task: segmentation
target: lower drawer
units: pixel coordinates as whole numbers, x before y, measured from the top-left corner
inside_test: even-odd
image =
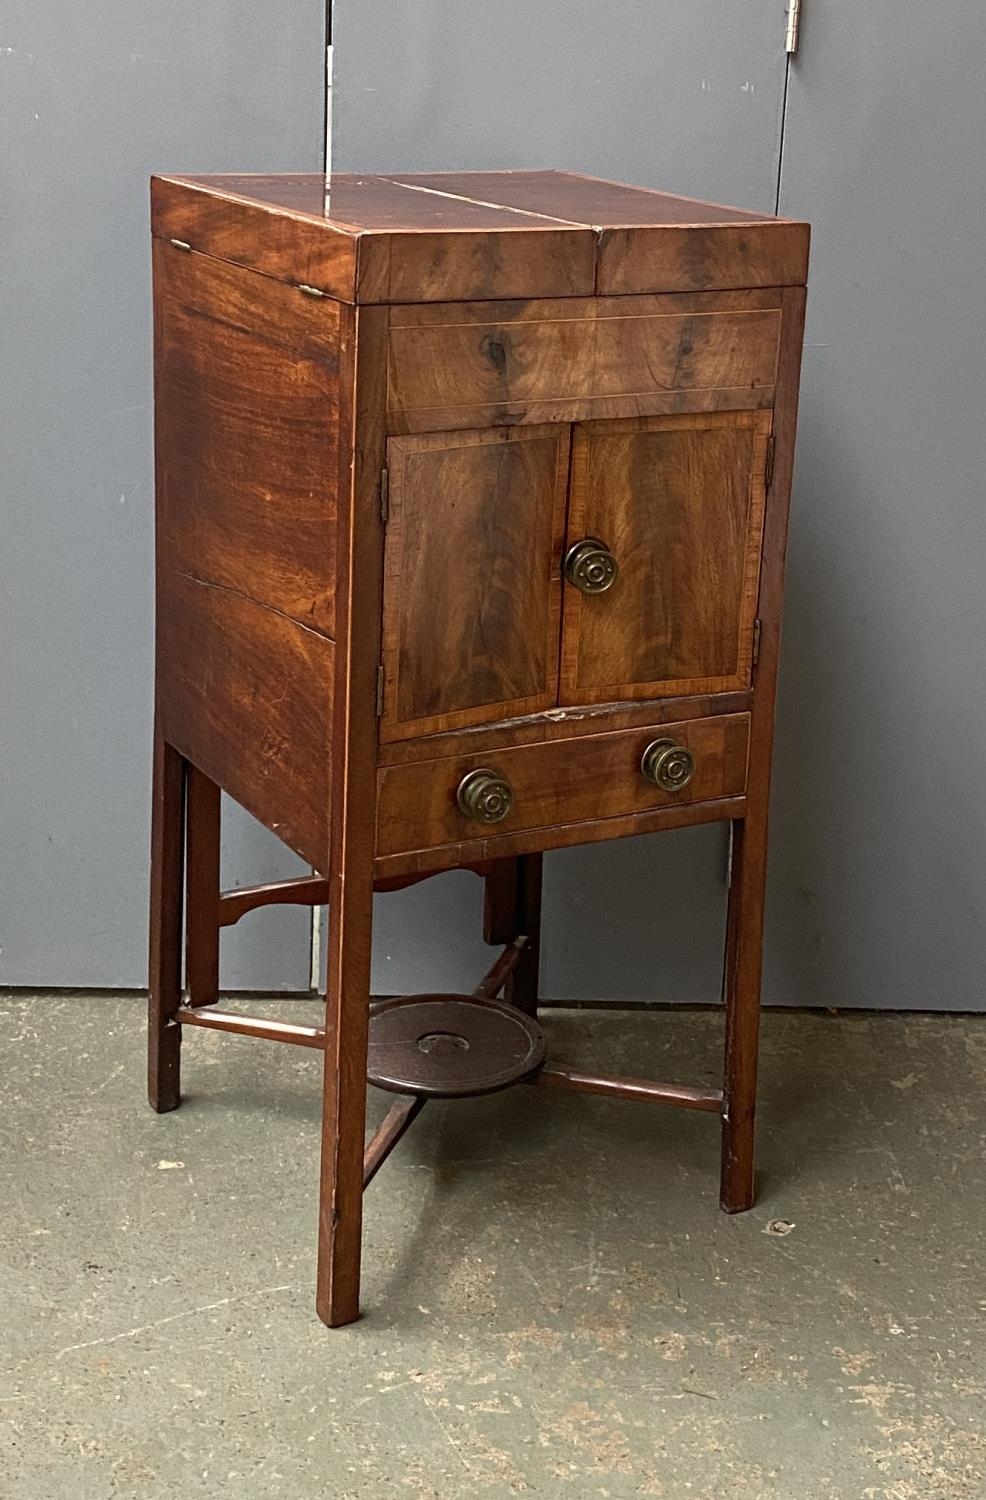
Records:
[[[663,807],[742,795],[745,788],[750,715],[737,714],[555,741],[384,767],[378,779],[376,855],[382,857],[488,837],[643,813]],[[658,742],[647,762],[656,781],[642,769],[647,750]]]

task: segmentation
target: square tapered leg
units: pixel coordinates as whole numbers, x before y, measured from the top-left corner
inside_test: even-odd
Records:
[[[184,812],[186,765],[179,754],[156,730],[153,773],[149,934],[148,1088],[150,1106],[159,1113],[174,1110],[180,1102],[180,1063],[181,1029],[174,1017],[181,1003],[182,969],[182,897],[184,853]]]

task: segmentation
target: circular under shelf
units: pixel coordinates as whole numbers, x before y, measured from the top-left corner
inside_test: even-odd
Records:
[[[476,1096],[504,1089],[535,1072],[545,1061],[545,1038],[537,1021],[518,1009],[498,1001],[457,994],[429,994],[392,998],[377,1005],[369,1018],[368,1082],[388,1091],[436,1097]]]

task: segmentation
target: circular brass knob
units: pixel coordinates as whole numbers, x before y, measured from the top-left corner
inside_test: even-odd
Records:
[[[691,781],[695,768],[694,755],[686,747],[676,744],[671,738],[655,740],[644,751],[641,762],[641,769],[645,777],[664,790],[670,792],[680,791]]]
[[[492,824],[500,821],[508,815],[513,802],[513,791],[507,780],[489,768],[480,768],[465,774],[457,789],[456,799],[460,810],[466,816],[487,824]]]
[[[566,555],[564,567],[565,575],[569,582],[585,594],[602,593],[610,588],[616,580],[619,570],[617,560],[601,540],[589,537],[571,547]]]

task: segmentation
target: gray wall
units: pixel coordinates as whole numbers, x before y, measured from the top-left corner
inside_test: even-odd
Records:
[[[152,170],[319,169],[323,158],[323,0],[294,0],[275,20],[264,0],[105,0],[86,6],[63,0],[6,0],[0,20],[0,487],[3,532],[0,547],[0,983],[135,986],[144,983],[151,697],[151,444],[147,177]],[[265,913],[228,944],[226,982],[301,985],[309,974],[304,913]],[[276,842],[240,813],[231,818],[225,854],[228,878],[271,877],[298,867]]]
[[[978,673],[986,632],[983,398],[986,387],[986,316],[979,281],[986,212],[983,88],[986,14],[970,0],[900,19],[890,1],[811,0],[788,90],[781,209],[814,220],[815,239],[781,693],[768,924],[767,998],[793,1004],[984,1007],[978,959],[986,909],[986,817],[978,774],[986,749],[986,699]],[[321,163],[322,2],[302,0],[276,19],[256,0],[151,5],[150,0],[103,0],[96,15],[62,1],[7,0],[0,37],[0,417],[3,546],[0,550],[0,978],[8,984],[141,984],[143,969],[150,700],[150,414],[145,179],[151,169],[314,169]],[[615,0],[610,6],[452,0],[335,0],[335,156],[340,169],[561,165],[768,209],[774,205],[784,92],[783,7],[772,0],[725,8],[708,0]],[[551,855],[547,862],[546,989],[554,996],[711,999],[718,993],[724,847],[721,829],[700,829]],[[478,937],[482,892],[473,876],[451,875],[377,902],[375,986],[384,991],[468,983],[488,954]],[[307,976],[306,917],[287,910],[255,915],[226,947],[226,983],[303,987]],[[231,816],[225,870],[229,880],[287,874],[296,864],[242,813]]]
[[[892,0],[807,0],[801,54],[790,70],[780,211],[812,219],[815,231],[777,744],[765,993],[772,1002],[821,1005],[985,1008],[980,956],[986,919],[986,699],[980,666],[986,650],[986,438],[986,307],[980,286],[986,226],[986,123],[981,69],[986,55],[986,12],[972,0],[908,12],[905,26]],[[784,82],[782,5],[761,0],[733,8],[687,0],[626,0],[605,6],[507,3],[492,7],[452,0],[336,0],[334,162],[345,169],[559,165],[772,209]],[[547,861],[546,983],[553,996],[712,999],[718,994],[722,843],[718,831],[702,829],[551,855]],[[478,892],[463,878],[378,902],[378,981],[393,989],[465,981],[477,963]]]
[[[506,0],[495,6],[451,0],[383,0],[371,7],[354,0],[337,0],[334,8],[333,163],[337,170],[490,168],[500,166],[560,166],[773,211],[775,200],[785,75],[783,16],[774,0],[729,7],[707,0],[622,0],[619,4],[573,6],[569,0]],[[725,836],[714,826],[552,854],[546,862],[545,992],[552,997],[710,1000],[719,994],[724,909]],[[376,901],[375,985],[384,992],[471,984],[489,952],[480,942],[481,888],[475,877],[456,874]]]
[[[776,0],[751,0],[729,7],[716,0],[612,0],[607,4],[574,3],[570,0],[501,0],[495,4],[469,0],[334,0],[334,166],[341,171],[559,166],[681,191],[692,196],[729,197],[747,207],[773,210],[784,81],[783,20],[778,25]]]
[[[986,915],[986,684],[986,305],[982,285],[986,238],[986,10],[974,0],[907,9],[906,25],[888,0],[862,6],[847,0],[812,0],[806,5],[801,55],[791,75],[780,210],[813,219],[814,237],[778,737],[770,917],[770,993],[813,1003],[986,1009],[982,957]]]

